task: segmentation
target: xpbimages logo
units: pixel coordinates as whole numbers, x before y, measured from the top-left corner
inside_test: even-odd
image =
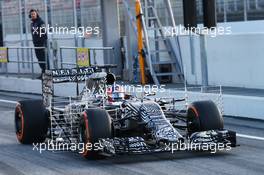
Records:
[[[44,143],[33,143],[33,151],[37,151],[41,154],[44,151],[71,151],[75,152],[78,151],[78,153],[83,153],[86,151],[98,151],[103,149],[103,147],[100,142],[92,143],[89,142],[85,144],[86,143],[70,143],[54,142],[50,140],[48,142]]]
[[[37,27],[32,27],[33,32],[33,35],[38,35],[41,37],[47,34],[67,35],[69,34],[74,35],[78,35],[78,37],[86,37],[92,35],[99,36],[100,34],[100,27],[95,27],[97,26],[91,27],[92,26],[82,27],[66,27],[60,26],[54,25],[56,26],[51,26],[48,24],[47,26]]]
[[[203,27],[189,27],[187,28],[182,25],[180,25],[176,27],[168,27],[164,28],[164,32],[166,36],[170,36],[172,37],[180,35],[207,35],[213,37],[215,37],[223,35],[231,35],[232,33],[232,28],[231,26],[227,27],[221,26],[209,28]]]
[[[231,148],[231,143],[196,143],[190,142],[192,143],[179,142],[181,143],[172,143],[164,145],[166,146],[165,150],[168,151],[169,151],[173,154],[178,151],[184,151],[188,150],[195,151],[210,151],[210,153],[214,154],[218,151],[229,151],[233,148]]]

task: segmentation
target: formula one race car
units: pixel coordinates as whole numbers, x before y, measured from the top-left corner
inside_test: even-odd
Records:
[[[63,144],[81,144],[85,145],[81,155],[87,158],[93,157],[97,155],[140,154],[171,151],[172,146],[186,144],[190,145],[195,144],[195,146],[185,147],[185,149],[194,149],[206,145],[214,145],[221,144],[225,147],[236,147],[236,133],[232,131],[226,130],[224,128],[222,115],[214,102],[210,101],[197,101],[187,105],[186,110],[179,111],[175,105],[187,99],[159,98],[151,98],[149,93],[139,97],[126,93],[119,84],[117,85],[115,77],[109,70],[115,66],[107,65],[105,66],[95,66],[79,68],[50,70],[43,75],[42,85],[43,89],[43,100],[30,100],[18,102],[15,111],[15,125],[17,138],[20,143],[25,144],[48,142],[54,145]],[[54,95],[54,85],[67,82],[76,83],[85,82],[85,86],[78,97],[63,97]]]

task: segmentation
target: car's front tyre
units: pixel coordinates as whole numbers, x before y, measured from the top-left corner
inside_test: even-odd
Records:
[[[100,143],[98,142],[100,138],[112,138],[111,120],[109,115],[105,110],[96,108],[92,108],[94,109],[88,109],[82,114],[79,127],[79,141],[80,143],[85,145],[83,153],[82,152],[83,157],[88,158],[97,158],[100,151]]]
[[[188,134],[190,135],[195,132],[205,131],[210,130],[222,130],[224,126],[223,122],[223,118],[219,111],[217,106],[216,105],[213,101],[197,101],[189,105],[187,112],[187,126]]]
[[[39,143],[45,141],[47,133],[48,127],[48,119],[47,112],[43,104],[43,100],[26,100],[24,101],[19,101],[16,106],[15,111],[15,130],[17,138],[18,141],[22,144],[26,144]]]

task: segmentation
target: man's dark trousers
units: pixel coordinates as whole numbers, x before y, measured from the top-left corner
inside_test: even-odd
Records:
[[[39,65],[42,70],[42,73],[44,73],[46,69],[49,69],[50,65],[49,67],[49,62],[48,58],[47,49],[46,50],[47,46],[47,41],[45,41],[42,45],[42,43],[40,44],[36,44],[35,42],[34,46],[37,47],[45,47],[45,50],[44,48],[42,49],[37,49],[36,47],[35,52],[36,56],[39,62]]]

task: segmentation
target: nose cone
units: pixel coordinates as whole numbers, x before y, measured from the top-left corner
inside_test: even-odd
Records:
[[[182,137],[177,130],[175,130],[172,126],[170,127],[171,126],[168,126],[161,128],[155,131],[158,131],[155,133],[156,137],[156,140],[159,141],[164,140],[162,141],[171,142],[177,142],[183,139]]]

